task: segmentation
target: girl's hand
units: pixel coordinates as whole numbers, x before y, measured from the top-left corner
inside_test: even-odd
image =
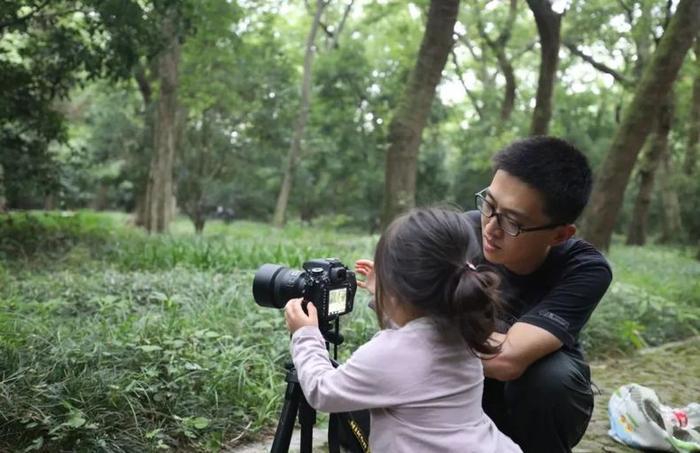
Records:
[[[358,286],[365,289],[374,297],[375,291],[375,284],[374,261],[365,259],[361,259],[356,261],[355,266],[355,271],[356,273],[365,277],[365,281],[358,280],[357,283]]]
[[[306,326],[318,326],[318,320],[317,311],[314,305],[310,301],[306,306],[308,313],[305,313],[302,307],[302,298],[288,300],[285,309],[285,318],[288,330],[293,334],[300,328]]]

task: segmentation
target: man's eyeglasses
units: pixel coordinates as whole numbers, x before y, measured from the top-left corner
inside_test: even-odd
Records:
[[[496,212],[494,205],[485,198],[486,188],[475,194],[475,201],[476,207],[484,217],[489,218],[489,219],[495,216],[499,227],[501,229],[507,234],[514,237],[518,236],[520,233],[525,232],[537,231],[549,229],[564,225],[563,223],[553,223],[542,226],[534,227],[524,227],[514,220],[501,213]]]

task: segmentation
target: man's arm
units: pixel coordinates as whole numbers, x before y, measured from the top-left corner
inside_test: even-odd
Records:
[[[523,374],[528,367],[541,358],[556,351],[565,345],[569,348],[575,348],[578,334],[585,325],[593,311],[611,283],[612,275],[610,268],[602,255],[588,244],[580,241],[575,252],[568,258],[563,276],[543,298],[520,317],[518,322],[512,325],[506,335],[501,335],[502,351],[491,359],[483,360],[485,376],[504,381],[516,379]]]
[[[501,344],[501,352],[491,358],[486,358],[482,360],[485,376],[502,381],[516,380],[533,363],[539,359],[561,348],[563,343],[554,335],[542,328],[523,322],[517,322],[509,329],[507,334],[493,333],[490,340],[496,344]]]

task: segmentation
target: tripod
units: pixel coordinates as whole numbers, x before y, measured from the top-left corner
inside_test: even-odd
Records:
[[[286,364],[287,373],[285,379],[287,383],[284,401],[270,453],[288,453],[295,421],[298,415],[301,430],[300,445],[300,453],[312,453],[313,427],[316,422],[316,411],[308,403],[303,394],[296,371],[292,363]],[[370,453],[366,435],[353,413],[330,414],[328,434],[329,453],[340,453],[341,436],[345,434],[346,446],[354,453]],[[330,326],[325,326],[321,330],[326,341],[326,347],[330,352],[330,344],[334,344],[334,352],[332,362],[333,366],[337,367],[337,346],[342,343],[343,339],[339,332],[339,323],[336,317],[334,329]]]

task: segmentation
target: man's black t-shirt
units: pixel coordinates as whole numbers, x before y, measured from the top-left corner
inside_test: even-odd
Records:
[[[543,328],[558,338],[563,344],[564,350],[579,351],[578,335],[609,286],[612,279],[612,273],[609,265],[601,253],[588,243],[579,238],[572,238],[557,246],[552,247],[544,263],[533,273],[526,275],[517,275],[500,265],[493,265],[502,276],[501,289],[505,312],[503,318],[505,330],[516,322],[523,322]],[[478,211],[471,211],[466,214],[475,227],[480,244],[481,242],[481,219]]]

